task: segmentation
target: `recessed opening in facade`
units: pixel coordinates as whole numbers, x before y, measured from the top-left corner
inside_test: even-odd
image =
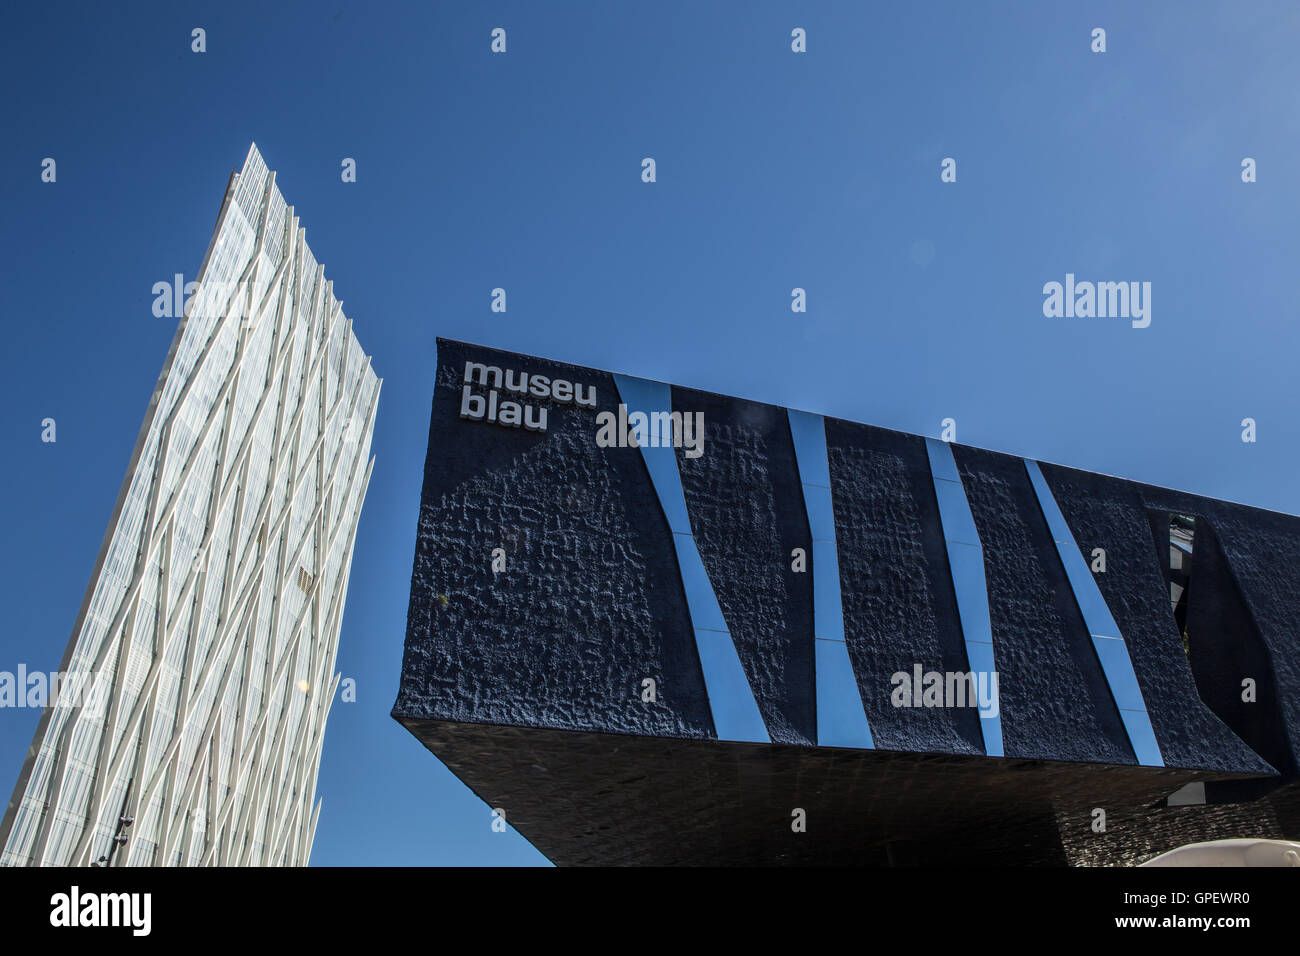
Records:
[[[1171,606],[1182,640],[1184,650],[1190,661],[1191,653],[1187,625],[1188,591],[1194,546],[1196,519],[1190,515],[1172,514],[1169,523],[1169,563],[1168,576]]]
[[[1215,527],[1204,517],[1152,509],[1147,515],[1168,592],[1172,620],[1188,659],[1199,696],[1206,706],[1254,751],[1280,771],[1287,772],[1292,762],[1280,711],[1271,661],[1248,604],[1232,571]]]

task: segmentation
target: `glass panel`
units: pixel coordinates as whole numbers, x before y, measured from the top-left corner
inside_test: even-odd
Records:
[[[817,688],[817,737],[819,746],[854,748],[873,748],[874,745],[845,643],[841,641],[815,640],[815,667]]]
[[[729,634],[725,632],[696,629],[695,638],[706,680],[710,706],[719,739],[724,740],[763,743],[770,742],[770,738]]]
[[[788,417],[797,458],[800,478],[803,483],[830,488],[829,468],[823,416],[795,410],[788,410]]]

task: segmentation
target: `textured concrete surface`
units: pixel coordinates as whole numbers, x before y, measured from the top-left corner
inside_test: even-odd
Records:
[[[877,748],[898,750],[983,754],[983,745],[976,708],[893,707],[891,676],[900,671],[910,674],[917,663],[926,671],[965,672],[969,670],[924,440],[888,430],[831,419],[826,424],[847,645]]]
[[[812,744],[816,742],[816,712],[813,694],[812,573],[792,571],[790,554],[798,546],[811,555],[809,532],[785,409],[693,390],[673,388],[673,409],[685,413],[704,412],[707,453],[692,459],[680,448],[677,457],[689,517],[700,554],[770,735],[774,742]]]
[[[443,343],[440,354],[413,571],[403,678],[394,712],[460,720],[686,737],[714,735],[669,530],[637,449],[597,449],[593,411],[549,403],[549,429],[544,435],[459,419],[460,385],[466,357],[481,359],[487,351]],[[616,392],[609,376],[498,354],[501,366],[596,384],[600,408],[616,407]],[[642,679],[655,679],[658,699],[653,705],[641,700]],[[495,575],[490,567],[494,548],[504,549],[507,571]]]
[[[1022,461],[1018,458],[955,445],[954,454],[982,543],[1001,695],[1004,748],[1008,756],[1129,764],[1136,760]]]

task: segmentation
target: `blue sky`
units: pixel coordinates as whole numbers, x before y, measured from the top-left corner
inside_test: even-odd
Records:
[[[256,140],[385,383],[373,442],[377,461],[358,535],[337,669],[357,680],[358,702],[334,704],[318,790],[324,801],[313,864],[545,864],[517,833],[492,833],[489,810],[388,716],[397,690],[434,366],[436,334],[934,436],[952,416],[958,441],[1281,510],[1300,513],[1300,433],[1295,398],[1300,127],[1299,7],[1292,3],[702,3],[218,4],[27,5],[5,12],[0,67],[8,93],[0,102],[0,303],[5,327],[0,494],[0,669],[58,667],[174,325],[152,315],[152,284],[199,268],[230,172]],[[1081,280],[1151,282],[1151,323],[1043,317],[1043,285],[1069,273]],[[0,711],[0,796],[7,800],[37,720],[34,710]],[[507,29],[507,53],[489,52],[492,28]],[[942,158],[957,159],[957,183],[940,183]],[[508,312],[489,311],[492,288],[507,289]],[[191,28],[207,30],[207,53],[191,53]],[[792,288],[807,289],[808,312],[791,313]],[[792,28],[807,30],[807,54],[790,51]],[[342,158],[357,160],[357,183],[340,182]],[[57,443],[39,441],[44,417],[57,419]],[[57,183],[41,183],[42,158],[56,158]],[[1241,182],[1242,158],[1256,159],[1258,182]],[[1106,29],[1106,53],[1090,52],[1092,28]],[[641,182],[642,158],[656,159],[657,183]],[[1242,418],[1257,420],[1258,441],[1242,443]]]

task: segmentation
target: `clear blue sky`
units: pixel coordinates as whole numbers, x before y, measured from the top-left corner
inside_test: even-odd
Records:
[[[0,41],[0,318],[3,322],[0,669],[57,668],[174,326],[151,315],[153,283],[198,270],[229,174],[256,140],[385,383],[373,442],[377,461],[358,536],[337,669],[358,681],[358,702],[333,706],[318,791],[325,801],[312,862],[319,864],[544,864],[520,835],[492,833],[489,810],[388,716],[397,692],[437,334],[930,435],[951,415],[959,441],[1295,513],[1300,510],[1300,441],[1295,378],[1300,211],[1299,6],[1243,0],[1221,3],[470,3],[456,3],[22,5],[6,11]],[[1152,323],[1043,317],[1043,284],[1070,273],[1087,280],[1152,282]],[[7,800],[37,720],[33,710],[0,711],[0,800]],[[490,291],[507,288],[508,313],[490,313]],[[808,313],[791,313],[791,288],[807,289]],[[490,30],[507,29],[507,53],[490,53]],[[792,28],[807,29],[808,53],[790,52]],[[57,419],[57,444],[40,442],[42,418]],[[942,158],[957,159],[957,183],[940,183]],[[358,182],[340,182],[342,158],[357,159]],[[207,53],[189,51],[194,26],[207,29]],[[1092,28],[1107,29],[1107,53],[1090,52]],[[1242,443],[1240,420],[1257,419],[1258,442]],[[57,159],[57,183],[39,181],[45,156]],[[1259,182],[1242,183],[1240,162],[1255,158]],[[645,156],[656,158],[658,182],[640,182]]]

